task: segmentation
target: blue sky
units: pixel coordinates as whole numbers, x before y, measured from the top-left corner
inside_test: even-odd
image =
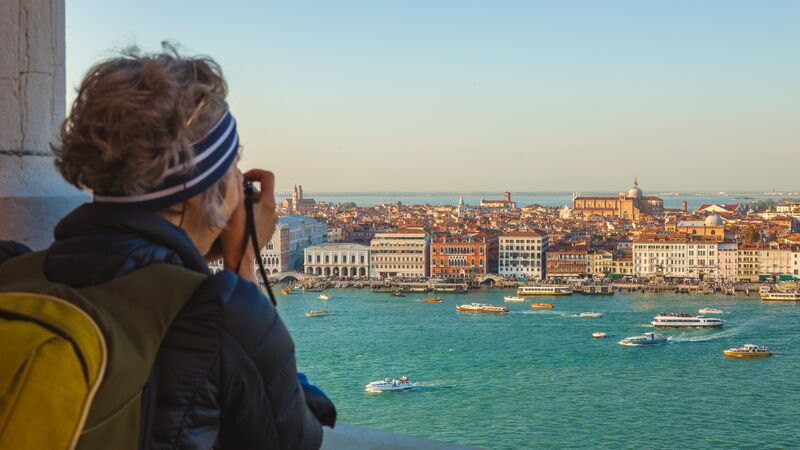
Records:
[[[164,38],[180,43],[187,53],[208,53],[222,65],[231,88],[230,101],[246,151],[242,166],[274,170],[279,191],[301,182],[309,193],[324,191],[613,191],[626,189],[635,175],[645,190],[800,190],[800,1],[679,1],[645,2],[636,0],[482,1],[419,0],[387,1],[136,1],[67,1],[66,20],[68,96],[92,63],[133,42],[146,50],[156,50]]]

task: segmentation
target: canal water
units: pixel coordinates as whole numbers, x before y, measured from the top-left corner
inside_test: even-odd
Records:
[[[512,290],[484,290],[466,294],[445,294],[443,303],[424,303],[413,293],[403,298],[356,289],[330,289],[330,301],[320,301],[318,293],[297,292],[279,298],[278,309],[295,339],[299,369],[329,394],[338,407],[340,422],[485,448],[800,448],[800,305],[763,302],[742,296],[619,293],[608,297],[540,297],[534,301],[554,303],[553,310],[532,310],[529,303],[508,303],[509,315],[456,313],[456,304],[475,302],[503,304],[503,296],[513,294]],[[724,309],[725,328],[714,330],[666,330],[661,333],[672,338],[669,344],[652,347],[624,347],[617,344],[620,339],[652,330],[648,322],[659,312],[696,312],[705,306]],[[363,387],[369,381],[409,375],[416,386],[413,391],[367,394]],[[722,350],[747,343],[769,346],[776,354],[770,358],[724,359]],[[303,313],[311,309],[328,309],[333,315],[308,319]],[[602,311],[602,318],[578,318],[579,312]],[[593,331],[606,331],[608,339],[592,340]]]

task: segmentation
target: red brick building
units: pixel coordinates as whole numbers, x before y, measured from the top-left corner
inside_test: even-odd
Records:
[[[498,244],[497,237],[482,233],[456,234],[445,233],[433,236],[430,246],[430,273],[431,277],[452,278],[470,278],[496,272],[497,268]]]
[[[584,276],[591,274],[591,260],[589,251],[584,247],[551,247],[546,254],[546,278],[564,278]]]

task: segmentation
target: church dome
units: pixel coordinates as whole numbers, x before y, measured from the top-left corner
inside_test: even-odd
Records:
[[[634,185],[628,192],[627,197],[630,198],[640,198],[644,195],[643,194],[642,190],[638,188],[638,180],[634,179]]]
[[[721,218],[718,214],[712,214],[707,217],[704,222],[706,226],[723,226],[724,224]]]

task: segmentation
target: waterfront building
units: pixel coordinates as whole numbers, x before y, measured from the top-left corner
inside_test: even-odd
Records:
[[[793,269],[792,264],[793,261],[792,248],[786,245],[782,245],[777,242],[771,242],[764,244],[758,245],[758,272],[759,280],[766,281],[776,281],[792,278],[792,273]]]
[[[481,199],[480,206],[486,208],[516,209],[517,207],[516,202],[512,201],[510,192],[504,192],[503,200],[491,200]]]
[[[540,280],[544,278],[545,272],[545,257],[549,244],[548,236],[541,231],[520,231],[503,233],[499,238],[499,246],[498,271],[499,275],[506,277],[523,278]]]
[[[734,282],[738,280],[738,244],[731,242],[720,242],[718,245],[718,249],[719,273],[718,278],[723,281],[730,282]]]
[[[288,225],[279,223],[270,241],[262,248],[260,257],[267,273],[275,273],[288,271],[292,269],[290,237],[290,229]]]
[[[327,224],[299,214],[282,215],[279,219],[276,231],[283,227],[287,228],[289,232],[289,239],[288,270],[302,271],[304,262],[304,249],[309,246],[326,242],[327,236]]]
[[[631,251],[613,252],[611,275],[609,276],[613,278],[631,277],[635,275],[633,259],[633,255]]]
[[[737,249],[737,280],[747,282],[755,282],[759,280],[759,269],[758,258],[759,250],[757,245],[745,244],[743,245],[739,245]]]
[[[470,278],[496,272],[497,268],[498,240],[496,236],[491,236],[485,233],[472,233],[456,234],[447,233],[435,235],[432,239],[430,245],[430,268],[429,273],[431,277],[452,278]]]
[[[344,228],[340,226],[332,227],[328,226],[327,242],[343,242],[345,235]]]
[[[355,243],[324,243],[307,247],[304,250],[305,273],[323,276],[358,278],[369,276],[369,246]]]
[[[591,274],[590,252],[584,247],[573,247],[557,246],[549,249],[546,253],[546,278],[562,278],[583,277]]]
[[[576,194],[573,200],[572,218],[588,219],[593,216],[610,217],[615,217],[627,220],[638,220],[643,216],[659,214],[663,211],[663,200],[654,196],[644,196],[642,191],[638,186],[638,181],[634,179],[634,186],[626,193],[620,192],[617,197],[605,196],[583,196]]]
[[[589,253],[590,268],[590,272],[593,277],[605,277],[612,273],[613,267],[613,253],[608,250],[596,250]]]
[[[408,278],[423,278],[428,276],[429,272],[428,258],[429,254],[430,236],[423,228],[405,228],[388,232],[376,233],[370,244],[370,260],[369,269],[370,277],[381,278],[403,277]]]
[[[689,235],[685,236],[677,235],[649,235],[635,240],[633,245],[634,269],[636,276],[649,277],[708,279],[717,279],[718,273],[717,240]]]
[[[297,212],[313,208],[316,204],[315,199],[304,198],[302,185],[295,185],[293,189],[292,198],[290,199],[285,199],[282,204],[283,208],[290,212]]]

